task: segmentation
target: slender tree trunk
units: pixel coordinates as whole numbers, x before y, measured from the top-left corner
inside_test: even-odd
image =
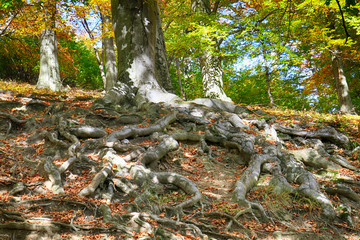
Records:
[[[106,84],[106,77],[105,73],[104,68],[103,60],[100,53],[99,54],[99,50],[95,47],[93,47],[95,55],[98,65],[100,73],[104,86],[105,88]]]
[[[0,28],[0,36],[5,35],[7,30],[11,24],[12,22],[20,12],[23,9],[19,8],[21,9],[16,9],[15,12],[9,14],[11,15],[7,17],[6,18],[4,22]]]
[[[273,107],[275,106],[273,97],[271,87],[271,78],[269,68],[266,64],[265,69],[265,75],[267,88],[267,92],[270,102],[270,106]]]
[[[56,3],[55,1],[49,4],[45,4],[45,14],[48,18],[46,22],[47,28],[42,32],[40,42],[40,69],[38,82],[36,87],[39,89],[48,89],[52,91],[61,91],[63,88],[61,83],[59,65],[58,59],[57,42],[56,33],[54,29],[55,27]]]
[[[350,95],[348,86],[345,74],[344,73],[343,64],[340,47],[336,46],[332,53],[332,63],[334,79],[335,79],[338,98],[340,110],[341,113],[347,114],[351,114],[355,113],[354,109]]]
[[[176,68],[178,81],[181,94],[182,97],[185,101],[186,97],[185,92],[182,86],[181,74],[180,69],[179,59],[174,60],[176,61]]]
[[[221,59],[214,51],[213,46],[206,46],[202,51],[199,57],[202,76],[203,90],[203,95],[208,98],[213,98],[231,102],[233,101],[228,97],[224,91],[223,82],[223,70],[221,64]],[[192,9],[196,12],[203,14],[211,14],[210,4],[209,0],[192,0]]]
[[[105,68],[106,72],[105,77],[106,75],[106,80],[104,85],[105,89],[107,92],[114,87],[117,77],[117,73],[116,58],[115,54],[114,41],[113,37],[106,37],[106,35],[103,39],[103,44],[105,59]],[[103,31],[106,31],[104,25],[111,24],[111,20],[110,16],[105,15],[101,15],[102,20],[103,24]]]
[[[267,89],[267,94],[269,99],[269,103],[271,107],[273,107],[275,106],[271,88],[271,84],[272,80],[271,77],[271,73],[270,71],[271,69],[274,65],[274,59],[269,59],[269,55],[271,56],[275,55],[273,53],[275,52],[271,51],[271,54],[268,53],[267,48],[265,42],[262,41],[261,44],[261,48],[264,60],[265,78]]]
[[[106,76],[105,74],[103,60],[101,56],[101,52],[100,54],[99,51],[96,47],[95,44],[93,47],[95,55],[99,68],[100,74],[103,82],[104,88],[106,85]],[[88,34],[88,35],[90,38],[90,39],[94,40],[95,37],[94,36],[90,28],[86,19],[87,18],[83,18],[81,22],[82,25]]]

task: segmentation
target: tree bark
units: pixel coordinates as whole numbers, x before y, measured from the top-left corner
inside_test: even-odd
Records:
[[[275,106],[273,97],[271,87],[271,80],[269,68],[266,64],[265,69],[265,75],[267,88],[267,92],[270,102],[270,106],[273,107]]]
[[[44,6],[45,10],[45,14],[48,18],[46,22],[46,29],[42,31],[40,43],[40,70],[38,82],[36,87],[39,89],[43,88],[48,89],[52,91],[59,91],[63,88],[61,83],[59,65],[58,59],[57,42],[56,33],[54,29],[55,27],[56,3],[55,0],[53,3],[49,3]]]
[[[343,64],[340,47],[336,46],[332,53],[332,61],[333,73],[336,84],[336,88],[339,102],[340,112],[346,114],[353,114],[355,113],[354,109],[350,95],[348,86],[346,78],[344,71]]]
[[[204,97],[218,99],[231,102],[233,101],[228,97],[224,91],[223,84],[223,70],[221,64],[221,60],[220,56],[218,56],[214,50],[214,46],[206,46],[202,51],[199,57],[202,76],[203,90]],[[192,9],[196,12],[203,14],[211,14],[210,4],[209,0],[192,0]]]
[[[182,86],[181,74],[180,70],[179,59],[176,59],[176,68],[178,81],[181,94],[182,97],[185,101],[186,97],[185,92]]]
[[[94,46],[93,47],[95,55],[98,65],[101,77],[101,78],[103,82],[104,88],[106,85],[106,77],[104,69],[104,65],[103,60],[100,53],[99,54],[99,50]]]
[[[170,76],[169,70],[168,66],[169,66],[167,57],[166,53],[166,49],[164,35],[163,35],[161,19],[159,14],[157,14],[156,45],[156,66],[155,64],[157,77],[161,86],[166,90],[170,92],[174,92],[174,90]]]
[[[210,49],[205,49],[200,56],[200,63],[202,78],[203,87],[203,91],[204,97],[217,99],[225,101],[232,102],[232,100],[228,97],[224,91],[223,84],[223,72],[221,64],[221,60],[219,56],[218,56]]]
[[[107,92],[114,87],[116,81],[117,75],[116,57],[115,56],[114,41],[113,37],[109,37],[105,36],[103,39],[103,44],[105,59],[106,80],[104,85],[105,89]],[[103,31],[106,31],[105,27],[104,29],[104,24],[111,24],[111,20],[110,16],[101,14],[101,16],[103,24]]]
[[[40,70],[39,77],[36,88],[40,89],[43,88],[48,89],[52,91],[59,91],[63,88],[61,83],[59,67],[57,47],[56,32],[52,29],[49,28],[44,30],[41,35],[40,59]]]
[[[173,94],[169,93],[165,90],[156,68],[156,61],[159,55],[159,51],[157,41],[159,37],[159,15],[157,1],[127,0],[111,0],[112,7],[113,23],[118,51],[118,79],[113,89],[108,92],[104,99],[105,103],[114,103],[129,102],[132,98],[139,105],[145,102],[170,102],[180,98]],[[165,56],[166,52],[160,55]],[[166,50],[163,47],[161,51]]]

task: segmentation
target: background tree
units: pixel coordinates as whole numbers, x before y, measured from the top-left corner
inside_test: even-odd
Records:
[[[346,74],[343,63],[341,49],[355,50],[356,42],[358,37],[354,31],[347,27],[347,23],[351,16],[351,12],[356,11],[350,2],[347,2],[343,5],[338,1],[327,1],[326,3],[319,1],[304,1],[296,7],[296,11],[300,14],[296,15],[308,24],[303,24],[303,28],[293,32],[294,36],[299,42],[301,48],[312,53],[309,59],[322,59],[319,61],[308,60],[312,63],[321,63],[320,68],[317,73],[310,77],[311,80],[318,81],[322,81],[318,77],[329,79],[326,75],[330,73],[326,70],[332,67],[332,79],[326,83],[336,90],[338,99],[338,110],[343,113],[353,113],[354,111],[352,104],[350,90],[349,92],[348,81],[346,75],[351,76],[352,74]],[[344,6],[347,6],[347,14],[343,10]],[[330,54],[331,57],[325,56]],[[352,55],[351,58],[355,59]]]
[[[356,73],[345,64],[340,78],[337,65],[338,61],[332,61],[331,57],[337,46],[347,52],[346,57],[354,64],[358,63],[355,44],[358,37],[353,28],[347,27],[350,35],[345,45],[346,36],[340,11],[336,1],[331,2],[327,5],[321,1],[298,1],[294,2],[284,1],[265,1],[244,3],[241,8],[244,13],[241,17],[234,14],[238,25],[242,26],[244,30],[237,35],[235,44],[240,51],[240,61],[252,62],[248,66],[241,64],[240,70],[252,69],[249,74],[259,75],[256,63],[261,62],[265,65],[265,57],[260,57],[260,46],[265,43],[272,52],[279,53],[277,59],[273,58],[273,62],[277,67],[277,80],[272,82],[273,98],[281,100],[281,105],[302,108],[312,108],[324,111],[343,111],[339,99],[336,104],[334,97],[339,88],[346,89],[345,83],[349,81],[354,88],[350,88],[349,94],[343,93],[337,95],[350,97],[352,91],[356,92],[356,84],[353,79]],[[343,12],[345,22],[351,26],[353,12],[358,10],[349,4],[347,10]],[[230,85],[235,89],[239,89],[242,95],[247,94],[238,87],[239,79]],[[336,84],[336,79],[343,79],[342,84]],[[341,59],[342,54],[337,54],[336,59]],[[345,99],[341,102],[352,103]],[[338,73],[334,76],[334,69]],[[346,76],[349,78],[344,82]],[[239,72],[239,76],[244,75]]]
[[[223,72],[221,58],[219,51],[219,45],[221,44],[221,40],[218,39],[214,36],[202,36],[205,40],[199,39],[199,41],[205,42],[199,55],[199,59],[202,77],[203,91],[205,97],[218,99],[231,102],[232,100],[225,95],[223,84]],[[191,5],[193,10],[199,18],[198,28],[204,27],[205,32],[209,26],[207,26],[207,22],[212,22],[214,17],[217,21],[219,19],[216,17],[220,1],[215,1],[213,8],[211,8],[211,4],[209,0],[192,0]]]
[[[29,82],[36,85],[38,78],[40,65],[39,61],[40,57],[40,50],[39,52],[40,41],[39,37],[44,26],[42,9],[40,3],[35,1],[26,3],[22,1],[10,1],[9,5],[0,9],[1,14],[0,18],[1,26],[6,26],[5,30],[0,37],[0,41],[3,46],[0,50],[0,78]],[[60,76],[64,84],[72,86],[79,86],[92,89],[101,87],[100,75],[94,54],[85,46],[86,43],[76,36],[75,26],[70,25],[69,10],[70,6],[68,2],[59,2],[59,7],[62,11],[58,11],[59,17],[56,18],[56,26],[58,45],[58,52]],[[10,15],[12,20],[8,21]]]
[[[218,58],[218,70],[209,72],[216,73],[221,72],[224,90],[235,103],[275,104],[279,106],[301,109],[315,109],[321,111],[336,112],[341,109],[340,99],[336,100],[338,96],[345,95],[351,97],[355,107],[360,106],[359,67],[359,48],[357,43],[359,36],[358,6],[349,1],[339,1],[341,9],[335,0],[329,1],[327,5],[321,1],[281,1],[241,2],[228,0],[214,1],[169,0],[159,1],[161,17],[157,21],[155,56],[155,73],[158,84],[168,91],[172,91],[172,84],[178,93],[189,99],[207,96],[203,90],[204,60],[201,64],[201,57],[204,52],[212,53],[211,57],[203,58],[207,60]],[[87,58],[78,51],[89,52],[83,48],[83,44],[97,48],[99,62],[115,62],[106,60],[105,43],[101,51],[101,43],[111,35],[102,30],[111,28],[108,23],[102,24],[100,12],[105,13],[110,9],[103,0],[94,0],[73,4],[69,1],[58,1],[59,15],[56,19],[60,76],[65,85],[95,87],[101,86],[99,70],[104,71],[104,83],[109,66],[103,66],[97,70],[92,69],[93,53]],[[11,6],[1,9],[1,32],[0,41],[7,47],[0,49],[1,65],[0,76],[7,78],[19,78],[34,82],[40,66],[34,59],[40,58],[38,36],[44,27],[43,20],[45,15],[40,12],[38,7],[41,2],[33,1],[27,2],[8,0],[3,2],[2,6]],[[341,79],[346,78],[349,94],[337,94],[335,77],[343,72]],[[79,32],[80,17],[85,17],[94,35],[94,40]],[[338,63],[339,58],[343,64],[343,71],[336,70]],[[68,17],[78,10],[78,19]],[[161,36],[161,28],[165,31],[165,36]],[[165,42],[169,58],[165,54]],[[79,62],[82,57],[84,64]],[[347,33],[343,30],[346,25]]]
[[[4,79],[8,79],[28,81],[34,81],[38,74],[33,71],[34,65],[39,60],[38,45],[38,39],[29,33],[33,32],[37,35],[38,31],[38,27],[31,20],[35,19],[30,13],[36,11],[35,7],[20,1],[9,1],[1,2],[0,9],[0,41],[2,45],[0,49],[0,77]],[[24,21],[28,18],[28,22]]]
[[[100,12],[102,21],[103,33],[106,36],[103,36],[103,46],[104,52],[105,66],[106,80],[105,85],[105,89],[106,91],[110,91],[113,87],[115,84],[117,77],[117,68],[115,52],[113,35],[112,26],[112,21],[110,15],[111,14],[107,12],[103,13]]]
[[[89,1],[82,1],[71,4],[70,13],[76,26],[83,29],[85,31],[85,35],[80,38],[93,48],[98,64],[101,76],[105,90],[108,91],[113,87],[116,80],[117,74],[116,58],[115,53],[111,15],[110,2],[102,0],[93,0]]]
[[[196,89],[201,86],[203,92],[195,97],[202,96],[216,98],[228,101],[232,100],[226,96],[224,91],[222,62],[223,60],[223,52],[221,45],[226,35],[226,24],[220,22],[221,15],[218,11],[230,5],[230,1],[172,1],[164,1],[162,5],[163,12],[165,37],[170,58],[179,60],[179,65],[175,65],[176,61],[171,61],[173,68],[173,74],[180,73],[184,74],[176,78],[185,77],[183,86],[189,98],[195,93],[200,92]],[[190,62],[197,62],[200,66],[198,67]],[[193,72],[188,75],[189,70]],[[196,73],[200,69],[200,74]],[[199,75],[200,79],[195,78]],[[183,64],[181,60],[185,60]],[[191,86],[188,89],[187,85]]]
[[[233,45],[238,53],[238,63],[235,70],[236,75],[232,77],[230,95],[235,102],[263,104],[270,104],[272,107],[275,103],[279,106],[307,107],[307,102],[302,89],[302,73],[301,64],[304,58],[297,52],[297,42],[289,36],[293,30],[289,22],[290,15],[293,9],[284,2],[264,1],[262,2],[251,2],[239,4],[232,13],[229,19],[232,21],[233,35],[228,44]]]
[[[43,88],[48,89],[54,91],[59,91],[63,88],[60,77],[60,72],[59,67],[57,45],[57,40],[55,27],[56,21],[56,9],[57,1],[44,1],[41,6],[43,11],[44,26],[43,30],[41,34],[40,43],[40,69],[39,78],[37,84],[37,88]]]

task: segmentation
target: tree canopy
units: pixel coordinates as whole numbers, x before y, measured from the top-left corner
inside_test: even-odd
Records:
[[[359,108],[359,46],[358,42],[360,29],[359,8],[355,1],[342,1],[338,0],[328,1],[233,1],[229,0],[203,1],[204,11],[195,10],[196,1],[167,0],[159,2],[169,66],[173,86],[179,96],[182,93],[188,99],[206,96],[202,88],[204,74],[201,70],[201,57],[205,50],[218,58],[222,73],[223,87],[226,93],[235,103],[252,104],[266,104],[298,109],[312,109],[325,112],[338,112],[340,108],[337,92],[339,86],[335,83],[331,55],[338,47],[343,64],[343,70],[354,107]],[[59,36],[58,42],[61,78],[64,84],[97,88],[101,87],[99,71],[95,69],[97,61],[104,82],[105,70],[101,45],[105,36],[113,36],[106,22],[102,28],[101,16],[110,15],[110,1],[61,1],[57,2],[56,30]],[[35,82],[39,65],[39,37],[44,25],[44,16],[41,7],[44,3],[40,1],[2,0],[0,15],[1,19],[0,37],[3,44],[0,76],[4,79],[19,79],[30,82]],[[71,40],[87,48],[95,50],[94,54],[89,50],[87,56],[92,55],[92,66],[84,65],[87,61],[78,58],[77,50],[68,50]],[[29,51],[20,51],[25,48]]]

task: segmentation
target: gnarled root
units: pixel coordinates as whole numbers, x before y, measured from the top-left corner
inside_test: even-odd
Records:
[[[259,154],[254,156],[250,161],[248,167],[242,174],[240,178],[236,183],[235,188],[233,194],[233,199],[241,205],[249,208],[258,210],[262,218],[268,222],[269,218],[260,204],[248,201],[246,198],[247,193],[255,186],[259,178],[261,172],[261,168],[263,164],[273,158],[269,155]]]
[[[285,178],[290,182],[296,183],[301,186],[295,188],[296,192],[302,195],[314,200],[319,203],[322,209],[322,213],[326,218],[330,220],[335,218],[336,214],[333,206],[331,202],[326,195],[321,192],[319,185],[313,174],[310,172],[305,170],[303,166],[298,162],[290,155],[286,155],[284,156],[280,156],[282,169],[284,169]]]
[[[178,149],[179,146],[177,141],[172,137],[167,135],[162,137],[162,141],[153,149],[149,151],[146,152],[142,157],[141,161],[145,166],[150,165],[161,159],[163,157],[169,152]]]
[[[165,117],[165,118],[161,119],[156,123],[147,127],[141,127],[133,126],[125,127],[118,131],[116,131],[112,133],[107,137],[106,142],[106,146],[109,147],[113,147],[113,146],[116,141],[131,137],[138,136],[144,136],[149,135],[155,132],[160,132],[164,130],[169,124],[176,120],[176,113],[172,113]]]
[[[64,190],[62,182],[61,175],[58,168],[52,161],[49,157],[48,159],[46,159],[41,163],[40,168],[41,172],[45,175],[46,179],[47,177],[50,181],[52,186],[51,187],[53,193],[58,194],[64,194]]]
[[[85,197],[89,196],[94,193],[96,189],[100,184],[104,182],[107,177],[112,173],[112,164],[108,163],[100,172],[96,174],[91,183],[86,187],[80,191],[79,195]]]
[[[178,187],[186,193],[186,194],[193,195],[192,197],[176,206],[177,209],[182,209],[193,205],[201,200],[202,196],[201,192],[200,192],[195,183],[192,182],[192,181],[185,177],[179,174],[167,172],[160,172],[156,173],[151,173],[151,178],[152,182],[156,183],[169,184],[169,183],[174,185]]]

